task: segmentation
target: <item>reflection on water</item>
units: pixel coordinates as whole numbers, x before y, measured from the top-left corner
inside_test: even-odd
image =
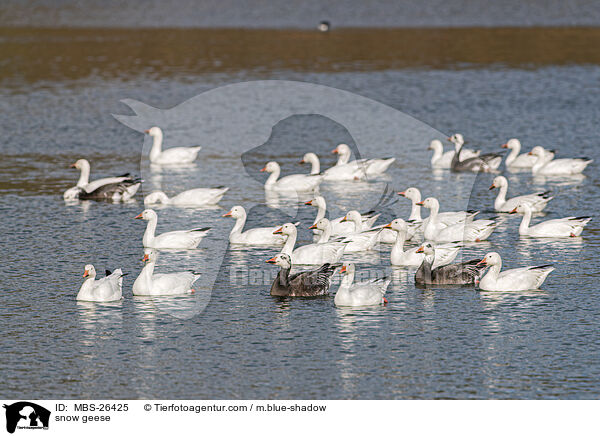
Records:
[[[529,68],[533,66],[574,64],[600,64],[600,53],[594,48],[600,45],[600,28],[511,28],[341,29],[325,34],[309,30],[259,29],[113,29],[0,27],[0,50],[5,58],[12,60],[0,69],[0,81],[23,82],[30,84],[53,80],[72,81],[98,76],[105,78],[132,78],[143,73],[158,79],[176,75],[182,77],[212,73],[231,73],[239,70],[265,72],[288,70],[312,72],[377,71],[404,68],[459,68],[469,65],[503,65]]]

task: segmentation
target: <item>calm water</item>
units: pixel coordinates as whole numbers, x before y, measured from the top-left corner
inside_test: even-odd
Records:
[[[557,149],[560,156],[588,156],[596,159],[582,180],[535,180],[528,174],[508,174],[511,195],[549,188],[556,197],[547,208],[547,218],[569,215],[594,215],[600,196],[598,130],[600,87],[600,63],[582,47],[573,49],[568,42],[596,38],[594,29],[569,37],[536,31],[513,53],[485,32],[460,36],[473,42],[483,54],[490,48],[502,61],[472,55],[454,63],[426,43],[423,54],[394,58],[355,47],[361,63],[335,57],[343,38],[322,44],[310,33],[282,31],[281,54],[303,37],[322,49],[318,67],[312,69],[309,45],[279,62],[263,45],[270,35],[251,34],[264,58],[264,70],[227,43],[227,34],[219,36],[222,50],[200,54],[196,62],[186,63],[179,43],[187,38],[185,33],[162,46],[157,57],[143,44],[127,43],[127,33],[93,43],[87,61],[68,57],[89,36],[84,29],[55,35],[65,47],[50,49],[48,68],[40,68],[36,42],[49,36],[30,28],[17,35],[5,29],[2,33],[7,55],[0,78],[0,131],[3,155],[0,165],[0,210],[2,214],[0,281],[1,371],[4,379],[0,396],[34,398],[345,398],[597,398],[600,393],[599,335],[600,301],[597,282],[600,248],[597,222],[591,221],[581,240],[553,241],[518,239],[518,217],[506,217],[488,242],[466,246],[465,257],[479,257],[491,250],[499,251],[508,267],[552,262],[556,267],[540,291],[523,293],[488,293],[470,289],[416,289],[410,271],[388,269],[390,246],[364,256],[353,256],[360,271],[394,274],[386,307],[352,310],[335,308],[332,298],[312,300],[277,300],[268,295],[269,281],[277,269],[263,264],[277,249],[224,250],[232,221],[219,217],[236,203],[251,206],[248,227],[300,219],[303,243],[316,210],[306,207],[278,209],[264,205],[263,176],[256,171],[269,159],[277,159],[288,173],[307,171],[296,163],[305,151],[318,151],[326,168],[334,161],[328,151],[340,142],[355,143],[347,128],[321,115],[297,115],[277,123],[265,143],[211,143],[210,119],[171,119],[171,144],[193,140],[204,146],[197,164],[186,170],[157,172],[139,164],[142,146],[149,147],[149,140],[115,120],[111,114],[133,114],[120,100],[129,98],[167,109],[214,87],[254,79],[284,79],[323,84],[367,96],[429,124],[431,136],[461,131],[473,146],[493,151],[510,137],[518,136],[526,148],[538,144]],[[168,194],[199,186],[227,185],[231,188],[217,209],[160,209],[159,231],[208,225],[214,228],[197,251],[161,254],[157,270],[172,271],[192,268],[206,273],[198,283],[199,295],[170,298],[132,298],[131,286],[141,267],[143,223],[132,219],[144,208],[140,197],[132,204],[64,204],[61,193],[75,183],[78,175],[67,166],[82,156],[92,161],[92,178],[130,171],[145,177],[144,193],[161,186]],[[363,185],[322,186],[334,217],[351,207],[361,208],[375,204],[386,184],[397,190],[413,185],[442,199],[443,209],[479,208],[489,217],[494,195],[487,190],[492,177],[431,173],[425,138],[420,145],[408,137],[376,147],[361,142],[361,154],[398,157],[387,179]],[[123,302],[108,304],[82,304],[75,301],[84,265],[91,262],[99,269],[121,267],[126,272]],[[380,220],[409,216],[409,202],[401,198]],[[210,302],[200,314],[187,319],[200,299],[210,294]],[[231,278],[231,269],[246,272],[253,284],[242,284]],[[383,46],[390,34],[371,34],[373,46]],[[218,110],[234,113],[239,108],[229,99]],[[556,46],[553,57],[530,55]],[[118,58],[111,59],[111,45],[124,47]]]

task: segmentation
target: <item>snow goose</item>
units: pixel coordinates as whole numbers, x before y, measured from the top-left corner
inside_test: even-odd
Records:
[[[323,175],[315,175],[297,174],[285,176],[279,179],[281,169],[278,162],[270,161],[259,171],[271,173],[265,183],[265,190],[286,191],[308,192],[316,190],[323,179]]]
[[[82,301],[88,301],[103,302],[116,301],[122,299],[122,280],[123,274],[121,269],[118,269],[113,272],[106,270],[106,277],[95,281],[96,271],[93,265],[89,264],[85,266],[83,277],[86,278],[77,295],[76,299]]]
[[[536,145],[528,154],[536,157],[535,164],[531,167],[533,175],[569,175],[580,174],[593,160],[585,158],[569,158],[553,159],[548,156],[542,147]]]
[[[481,220],[462,222],[444,227],[437,219],[437,211],[439,208],[439,202],[434,197],[430,197],[417,204],[430,209],[431,211],[429,221],[424,229],[424,236],[426,240],[438,242],[456,242],[460,241],[467,242],[479,242],[487,239],[499,224],[493,220]]]
[[[163,191],[155,191],[148,195],[144,199],[144,204],[147,205],[160,204],[180,206],[205,206],[216,205],[222,198],[229,189],[225,187],[218,187],[216,188],[197,188],[184,191],[170,198]]]
[[[281,253],[270,259],[265,261],[281,267],[271,287],[270,292],[271,296],[287,297],[311,297],[327,295],[331,284],[331,277],[334,273],[338,265],[324,264],[316,270],[302,272],[290,275],[292,264],[291,257],[285,253]]]
[[[155,231],[157,226],[158,217],[155,211],[151,209],[147,209],[135,217],[135,219],[142,219],[148,221],[147,227],[143,237],[143,245],[148,248],[165,249],[191,249],[196,248],[210,229],[210,227],[199,228],[188,230],[173,231],[155,235]]]
[[[430,142],[428,149],[434,151],[433,155],[431,159],[431,164],[432,168],[439,168],[450,169],[452,160],[456,151],[452,150],[445,152],[443,150],[443,145],[441,141],[437,139],[435,139]],[[480,152],[469,149],[463,148],[461,155],[462,159],[466,159],[479,156]]]
[[[98,179],[92,182],[89,181],[91,167],[89,162],[85,159],[80,159],[69,166],[80,170],[80,176],[76,186],[68,189],[63,195],[64,200],[76,200],[83,196],[86,199],[106,198],[107,194],[111,192],[115,193],[120,191],[120,195],[116,196],[117,200],[126,200],[134,196],[141,185],[141,180],[132,178],[128,173],[120,176]],[[112,185],[109,189],[100,190],[103,186]],[[112,199],[113,195],[108,199]]]
[[[528,153],[520,154],[519,153],[521,149],[521,144],[519,140],[513,137],[500,147],[505,148],[510,150],[510,151],[505,160],[505,164],[507,168],[512,169],[530,169],[534,165],[536,158]],[[550,157],[550,156],[554,157],[554,152],[545,150],[544,149],[546,156]]]
[[[223,215],[223,217],[231,217],[236,219],[235,225],[230,232],[229,237],[229,242],[233,244],[260,245],[282,245],[285,241],[285,236],[273,234],[280,226],[254,228],[242,232],[247,218],[247,214],[243,206],[238,205],[233,207],[230,211]]]
[[[519,203],[528,203],[534,212],[541,212],[554,197],[548,195],[550,191],[540,192],[519,196],[508,199],[506,197],[508,186],[508,180],[503,176],[497,176],[494,179],[489,189],[492,190],[499,187],[499,191],[494,203],[495,210],[499,212],[511,212]]]
[[[153,143],[149,157],[151,163],[161,165],[168,165],[187,164],[191,163],[196,159],[198,154],[202,147],[201,146],[191,147],[174,147],[162,151],[163,134],[162,130],[156,126],[144,131],[145,133],[150,135],[153,139]]]
[[[439,202],[437,208],[429,214],[435,214],[437,221],[445,226],[452,225],[464,221],[469,222],[473,221],[474,217],[480,212],[474,211],[440,212],[439,212]],[[423,230],[429,221],[430,217],[427,217],[424,221],[421,217],[421,207],[419,204],[421,201],[421,194],[418,188],[411,187],[404,191],[397,193],[400,195],[411,200],[412,204],[410,217],[408,221],[423,222]]]
[[[440,232],[448,228],[452,229],[443,236],[448,237],[456,233],[460,233],[460,230],[472,225],[477,222],[487,221],[489,224],[489,220],[484,220],[473,221],[474,216],[479,212],[456,212],[461,215],[448,216],[455,222],[453,223],[448,219],[443,221],[444,217],[439,218],[439,203],[437,199],[433,197],[429,197],[424,200],[415,204],[430,209],[430,215],[423,223],[423,228],[424,236],[426,240],[442,242],[453,242],[462,240],[461,238],[455,239],[437,239]],[[471,230],[467,233],[471,235]]]
[[[462,155],[464,140],[461,134],[457,133],[448,138],[455,146],[455,154],[452,159],[451,166],[452,171],[459,172],[469,171],[474,172],[494,172],[500,165],[502,161],[502,155],[495,153],[490,153],[468,158],[464,158]]]
[[[351,164],[337,164],[322,173],[323,179],[327,181],[350,181],[363,180],[366,178],[366,174],[364,170],[364,166],[362,166]],[[306,163],[311,163],[311,175],[320,175],[320,161],[318,157],[315,153],[310,152],[305,154],[300,162],[301,164]]]
[[[356,307],[386,304],[387,302],[384,296],[391,280],[385,277],[371,280],[359,283],[354,283],[355,267],[354,263],[344,263],[340,271],[343,276],[339,287],[335,295],[334,302],[336,306]]]
[[[342,216],[337,218],[329,220],[331,224],[331,232],[332,236],[342,235],[352,233],[357,231],[354,223],[350,221],[342,221],[346,216]],[[312,200],[305,202],[305,205],[310,205],[317,208],[317,214],[313,224],[316,224],[320,219],[325,217],[327,208],[325,199],[321,196],[317,195]],[[361,214],[362,220],[361,229],[366,230],[371,229],[375,222],[379,216],[379,214],[375,214],[374,211],[370,211],[364,214]],[[317,234],[321,232],[315,229],[313,233]]]
[[[490,270],[482,277],[479,284],[479,288],[486,291],[516,291],[535,290],[539,288],[548,276],[554,269],[551,265],[545,265],[512,269],[501,272],[502,264],[502,260],[499,254],[495,252],[490,252],[477,264],[486,267],[490,266]]]
[[[340,144],[331,152],[338,155],[338,160],[335,166],[344,165],[354,165],[358,169],[362,167],[364,170],[367,176],[375,176],[383,174],[395,160],[395,158],[390,158],[380,159],[376,158],[372,159],[360,159],[350,162],[349,161],[352,152],[350,148],[347,144]]]
[[[417,267],[421,265],[425,256],[423,253],[417,253],[417,247],[404,252],[404,245],[408,228],[406,222],[399,218],[394,220],[384,227],[394,230],[397,235],[396,240],[392,248],[390,256],[392,266]],[[455,259],[460,249],[458,246],[448,244],[446,245],[440,245],[436,247],[434,263],[432,268],[448,264]]]
[[[339,241],[346,244],[344,251],[344,253],[353,253],[371,250],[373,249],[378,241],[378,233],[382,230],[370,230],[368,231],[357,232],[343,235]],[[326,218],[322,218],[317,223],[312,225],[309,229],[317,229],[321,231],[321,235],[317,243],[320,244],[329,242],[331,235],[331,228],[330,221]]]
[[[589,216],[575,217],[569,217],[547,220],[532,226],[530,224],[532,214],[532,210],[529,204],[525,203],[521,203],[510,212],[524,214],[519,229],[520,236],[543,237],[576,237],[580,236],[584,228],[591,219]]]
[[[142,260],[146,263],[133,285],[133,295],[145,295],[149,296],[166,295],[174,295],[195,292],[190,286],[199,278],[200,273],[190,271],[182,272],[159,274],[154,274],[155,265],[158,255],[157,251],[151,249],[147,249]]]
[[[310,152],[305,154],[299,163],[301,164],[310,163],[311,165],[311,170],[310,174],[313,175],[318,175],[321,173],[320,168],[320,161],[318,157],[315,153]]]
[[[338,242],[316,243],[308,244],[294,249],[297,238],[297,229],[295,224],[291,223],[287,223],[274,231],[274,234],[282,234],[288,237],[281,252],[291,257],[294,264],[305,265],[319,265],[325,263],[337,263],[343,255],[346,244]]]
[[[424,253],[425,256],[421,265],[415,273],[415,283],[419,285],[427,285],[431,284],[446,285],[464,285],[475,284],[485,269],[480,263],[480,259],[476,259],[464,262],[446,265],[435,268],[432,267],[435,259],[435,249],[431,243],[426,243],[417,249],[417,253]]]

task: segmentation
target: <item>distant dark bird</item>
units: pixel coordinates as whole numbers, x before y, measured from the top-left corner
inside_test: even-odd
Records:
[[[321,21],[318,26],[318,30],[322,32],[328,32],[330,29],[330,22],[328,21]]]

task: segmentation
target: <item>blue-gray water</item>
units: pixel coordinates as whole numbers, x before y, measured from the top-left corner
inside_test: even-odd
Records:
[[[599,336],[600,299],[597,282],[599,246],[597,221],[589,224],[581,240],[551,241],[519,239],[517,217],[509,216],[487,242],[466,247],[466,257],[480,257],[487,251],[500,251],[506,267],[553,263],[556,267],[539,292],[489,293],[471,289],[415,289],[410,272],[398,271],[387,293],[388,306],[353,310],[335,308],[333,298],[280,300],[268,296],[268,284],[233,286],[226,272],[233,266],[274,274],[276,269],[264,263],[277,249],[236,250],[223,256],[214,249],[234,224],[221,216],[232,205],[257,203],[264,199],[260,176],[227,173],[239,162],[245,143],[217,150],[205,145],[195,169],[159,175],[145,171],[145,193],[159,184],[172,193],[191,187],[222,185],[231,186],[219,209],[196,210],[169,208],[160,209],[159,231],[207,224],[214,228],[199,250],[161,255],[157,269],[164,271],[221,269],[207,308],[189,320],[170,315],[193,306],[195,296],[149,299],[131,297],[131,286],[141,267],[143,223],[132,219],[143,209],[143,203],[65,205],[60,195],[78,179],[68,165],[83,156],[92,161],[92,177],[140,171],[139,158],[144,138],[116,121],[110,113],[131,113],[118,101],[129,97],[165,109],[216,86],[252,79],[290,79],[329,85],[373,98],[417,118],[444,133],[462,132],[473,145],[492,151],[509,138],[518,136],[526,148],[538,144],[557,149],[560,156],[588,156],[596,159],[579,181],[534,181],[529,174],[508,175],[511,195],[549,188],[556,197],[547,208],[547,218],[569,215],[594,215],[600,196],[597,172],[600,67],[596,64],[507,65],[503,64],[449,65],[379,68],[373,72],[366,66],[311,72],[288,64],[263,71],[238,66],[224,71],[161,71],[162,65],[140,71],[97,73],[60,80],[52,76],[23,80],[6,76],[0,83],[0,133],[2,140],[0,207],[3,218],[0,311],[3,383],[0,396],[27,398],[343,398],[597,398],[600,393]],[[489,211],[495,195],[487,190],[492,177],[432,173],[425,142],[410,162],[400,161],[390,171],[389,183],[396,191],[416,184],[425,194],[439,196],[446,211],[468,206]],[[274,127],[269,153],[249,157],[252,169],[274,157],[290,172],[307,171],[296,162],[312,145],[322,153],[342,141],[351,141],[343,127],[316,115],[289,118]],[[111,304],[82,304],[75,301],[85,263],[94,263],[97,269],[121,267],[126,272],[123,302]],[[383,184],[373,182],[364,193],[322,187],[334,217],[353,204],[361,210],[364,196],[376,197]],[[380,265],[377,256],[366,256],[356,264],[359,271],[388,271],[389,247],[382,248]],[[277,224],[274,210],[258,207],[247,225]],[[299,216],[305,229],[311,222],[315,210],[301,206]],[[396,216],[408,217],[409,202],[402,198],[393,208]],[[323,166],[331,164],[333,157],[323,154]],[[199,283],[203,291],[213,284]]]

